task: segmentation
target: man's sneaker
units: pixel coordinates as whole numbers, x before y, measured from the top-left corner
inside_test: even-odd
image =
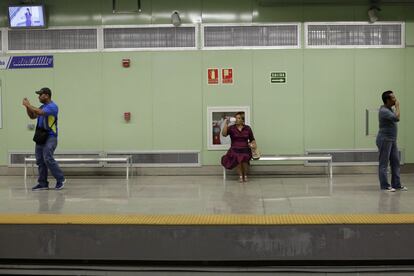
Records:
[[[47,184],[39,184],[41,183],[37,184],[36,186],[32,187],[32,191],[48,190],[49,188]]]
[[[386,187],[388,188],[384,189],[384,191],[390,192],[394,192],[397,190],[391,187]]]
[[[66,181],[66,178],[61,182],[56,183],[55,190],[60,190],[64,188],[64,185]]]
[[[395,190],[404,191],[408,191],[408,188],[405,186],[401,186]]]

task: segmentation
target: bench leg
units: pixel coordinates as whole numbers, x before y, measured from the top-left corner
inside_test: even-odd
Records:
[[[24,167],[24,179],[25,189],[27,192],[27,162],[25,162]]]
[[[331,180],[333,178],[333,174],[332,161],[329,161],[329,174]]]
[[[127,181],[129,178],[129,165],[130,167],[129,161],[127,161],[126,168],[126,177]]]
[[[32,172],[31,176],[34,178],[35,178],[35,174],[34,163],[32,162],[31,164]]]
[[[24,166],[24,180],[26,183],[27,177],[27,163],[25,163]]]
[[[332,161],[333,160],[329,161],[329,187],[330,195],[334,194],[333,193],[333,174]]]

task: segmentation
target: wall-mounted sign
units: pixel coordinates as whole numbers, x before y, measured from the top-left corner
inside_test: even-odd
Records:
[[[287,81],[287,73],[285,72],[271,72],[271,83],[286,83]]]
[[[49,55],[51,56],[20,56],[4,57],[0,57],[0,69],[19,69],[42,68],[53,68],[53,56]]]
[[[219,82],[219,72],[217,68],[208,68],[207,70],[208,84],[218,84]]]
[[[232,84],[233,82],[233,72],[231,68],[225,68],[227,69],[222,69],[222,83],[225,84]]]

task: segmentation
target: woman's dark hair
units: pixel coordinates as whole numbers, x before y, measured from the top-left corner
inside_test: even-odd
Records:
[[[382,99],[384,104],[386,104],[388,99],[390,99],[390,95],[394,92],[389,90],[382,93]]]
[[[238,112],[233,116],[237,117],[235,116],[240,115],[244,123],[245,119],[245,115],[244,112]]]

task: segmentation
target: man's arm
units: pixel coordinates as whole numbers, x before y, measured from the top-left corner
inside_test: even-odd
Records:
[[[26,107],[26,111],[28,116],[30,117],[28,118],[35,119],[38,117],[36,114],[31,111]]]
[[[28,116],[32,119],[34,119],[38,117],[39,116],[44,115],[44,111],[42,109],[38,108],[35,107],[31,105],[27,98],[24,98],[23,100],[23,104],[26,108]]]

